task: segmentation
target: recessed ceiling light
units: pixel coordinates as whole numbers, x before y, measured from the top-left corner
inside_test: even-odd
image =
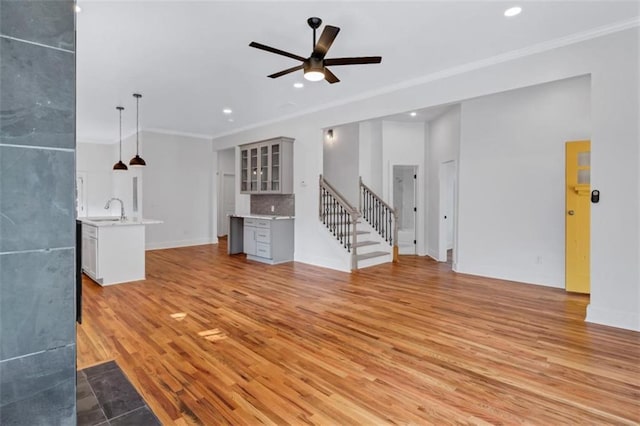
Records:
[[[80,13],[82,10],[80,6],[76,4],[74,7],[74,11],[77,13]]]
[[[512,17],[517,15],[521,13],[522,9],[521,7],[515,6],[517,7],[512,7],[506,10],[505,9],[504,16],[508,17]]]
[[[417,112],[412,112],[411,111],[410,116],[413,117],[417,116]]]
[[[300,82],[295,82],[293,86],[296,88],[303,88],[304,86],[304,84]]]
[[[223,108],[223,113],[229,115],[227,114],[232,114],[233,111],[229,108],[225,108],[224,110]]]

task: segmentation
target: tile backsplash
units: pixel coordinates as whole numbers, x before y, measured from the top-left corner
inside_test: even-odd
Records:
[[[295,216],[295,198],[293,194],[284,195],[276,194],[270,195],[263,194],[259,195],[250,195],[250,213],[253,214],[269,215],[288,216]],[[274,211],[270,210],[273,205]]]

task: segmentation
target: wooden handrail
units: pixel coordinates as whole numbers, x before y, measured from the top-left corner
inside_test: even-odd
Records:
[[[359,177],[359,182],[361,187],[363,187],[370,192],[373,197],[380,203],[386,207],[391,211],[392,211],[395,217],[397,218],[397,211],[387,203],[379,196],[369,187],[365,184],[363,183],[362,178],[363,177]]]
[[[337,200],[353,214],[359,217],[360,215],[359,210],[352,206],[340,192],[332,186],[329,182],[324,179],[322,173],[320,176],[320,185],[325,187]]]

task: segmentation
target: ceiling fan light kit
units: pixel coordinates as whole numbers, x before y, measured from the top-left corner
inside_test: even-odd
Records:
[[[319,81],[325,79],[325,74],[323,65],[323,61],[312,57],[307,60],[303,65],[304,73],[304,78],[310,81]]]
[[[251,42],[249,46],[269,52],[288,57],[302,62],[302,64],[267,76],[274,79],[299,70],[303,70],[305,79],[312,81],[318,81],[324,79],[332,84],[340,81],[326,66],[333,66],[381,63],[381,56],[363,57],[337,58],[324,59],[328,51],[339,32],[340,28],[334,26],[326,25],[320,37],[316,43],[316,31],[322,23],[321,19],[317,17],[312,17],[307,20],[308,25],[313,29],[313,49],[311,55],[307,58],[265,45],[255,42]]]

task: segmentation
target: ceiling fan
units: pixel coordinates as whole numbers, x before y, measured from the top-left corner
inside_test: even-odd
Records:
[[[324,58],[339,32],[340,28],[334,26],[326,25],[319,39],[316,44],[316,31],[322,23],[321,19],[317,17],[312,17],[307,20],[308,25],[313,29],[313,50],[310,57],[306,58],[278,49],[255,42],[251,42],[248,46],[291,58],[302,62],[302,64],[267,76],[274,79],[302,69],[304,70],[304,76],[307,80],[314,81],[325,79],[332,84],[340,81],[326,66],[334,66],[381,63],[382,58],[379,56],[340,58]]]

